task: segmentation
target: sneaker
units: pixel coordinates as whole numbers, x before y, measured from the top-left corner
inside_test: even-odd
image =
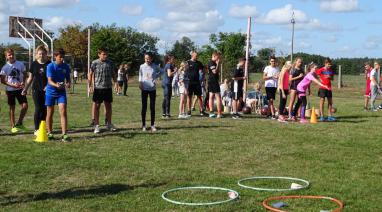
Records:
[[[200,116],[208,116],[209,114],[204,111],[202,111],[201,113],[200,111]]]
[[[142,131],[145,132],[147,131],[145,125],[143,128],[142,126]]]
[[[155,126],[151,126],[151,132],[156,132],[157,130]]]
[[[166,119],[167,117],[167,115],[166,114],[162,114],[162,119]]]
[[[94,130],[95,135],[96,134],[100,133],[100,129],[99,125],[95,125]]]
[[[178,119],[184,119],[186,117],[182,114],[179,114],[178,117]]]
[[[166,115],[167,118],[171,118],[171,115],[169,114]]]
[[[335,117],[331,116],[329,116],[328,119],[329,122],[335,122],[337,119]]]
[[[319,120],[321,122],[325,122],[326,121],[325,117],[321,116]]]
[[[191,116],[191,111],[189,111],[188,110],[187,115]]]
[[[273,120],[276,120],[277,119],[275,115],[271,116],[272,121]]]
[[[382,105],[379,105],[378,108],[379,109],[381,110],[382,109]]]
[[[191,115],[187,114],[183,114],[184,118],[187,118],[185,119],[191,118]]]
[[[285,118],[280,116],[277,120],[279,121],[277,122],[286,123],[287,122]]]
[[[21,130],[15,126],[16,127],[11,128],[11,133],[17,133]]]
[[[224,118],[224,116],[220,114],[219,115],[218,114],[216,118],[219,119]]]
[[[108,124],[108,122],[106,118],[105,119],[104,121],[106,122],[104,122],[106,127]]]
[[[64,142],[70,142],[71,140],[67,134],[64,134],[62,137],[61,141]]]
[[[14,126],[20,130],[26,131],[28,129],[22,124],[17,124]]]
[[[240,119],[240,116],[237,114],[233,114],[232,117],[232,119]]]
[[[35,130],[34,133],[35,136],[39,136],[38,135],[39,130]]]
[[[305,124],[310,123],[305,119],[301,119],[300,122],[301,124]]]
[[[212,114],[209,114],[209,118],[216,118],[216,115],[214,113],[210,113]],[[201,115],[202,116],[203,116],[202,112]]]
[[[379,111],[378,110],[374,108],[369,111],[375,112]]]
[[[297,120],[295,116],[290,117],[288,120],[291,121],[295,122]]]
[[[192,106],[191,111],[195,111],[195,108],[193,107]]]
[[[117,129],[114,125],[110,123],[110,124],[107,125],[107,129],[112,132],[118,131],[117,130]]]
[[[50,140],[54,139],[54,135],[51,133],[49,133],[47,134],[48,140]]]

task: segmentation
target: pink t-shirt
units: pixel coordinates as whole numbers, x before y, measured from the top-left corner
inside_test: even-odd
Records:
[[[305,93],[310,85],[313,79],[315,78],[311,72],[309,72],[297,86],[297,91],[300,93]]]
[[[289,90],[289,71],[287,71],[284,73],[283,80],[283,89],[285,90]]]

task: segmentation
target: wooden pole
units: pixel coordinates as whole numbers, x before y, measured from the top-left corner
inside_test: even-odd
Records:
[[[341,89],[342,85],[342,67],[343,66],[339,65],[339,69],[337,70],[339,70],[338,77],[338,89]]]
[[[87,52],[88,56],[87,66],[88,70],[88,76],[90,72],[90,55],[91,39],[91,32],[89,27],[88,30],[88,54]],[[90,86],[88,81],[87,86],[87,95],[89,99],[90,96]]]

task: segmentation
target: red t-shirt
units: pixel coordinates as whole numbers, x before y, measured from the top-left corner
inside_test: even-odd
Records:
[[[370,81],[371,83],[370,77],[370,73],[372,70],[372,68],[370,68],[365,71],[367,71],[366,76],[367,76],[366,81],[366,86],[369,87],[370,87]]]
[[[317,70],[316,69],[316,73],[320,78],[322,84],[325,85],[331,90],[331,78],[334,74],[334,73],[331,69],[327,69],[324,67],[321,68]],[[325,88],[321,86],[320,89],[327,89]]]

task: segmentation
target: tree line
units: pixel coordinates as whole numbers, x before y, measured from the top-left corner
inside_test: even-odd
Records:
[[[59,35],[54,41],[55,48],[63,48],[70,55],[69,62],[73,67],[77,68],[81,71],[87,70],[88,28],[91,32],[91,59],[97,58],[97,49],[101,47],[106,47],[109,51],[109,57],[117,65],[124,63],[130,63],[132,68],[130,75],[137,74],[140,64],[144,63],[143,57],[145,52],[151,52],[154,56],[154,62],[163,65],[163,56],[159,52],[158,47],[159,38],[150,34],[142,32],[130,27],[120,27],[115,24],[103,26],[97,23],[87,27],[80,25],[70,25],[59,29]],[[165,53],[174,55],[179,63],[190,58],[190,52],[196,50],[199,54],[199,60],[206,65],[211,57],[212,52],[217,51],[221,53],[223,64],[223,77],[227,77],[236,66],[238,58],[245,57],[246,35],[238,32],[220,32],[209,35],[209,44],[199,47],[189,37],[184,37],[176,41]],[[364,63],[382,59],[370,58],[333,58],[334,67],[334,71],[337,71],[337,66],[341,65],[343,74],[358,74],[363,73],[363,69]],[[249,62],[249,73],[261,72],[268,63],[269,57],[275,54],[275,50],[271,48],[258,49],[255,55],[253,50]],[[22,61],[28,61],[27,49],[19,44],[0,44],[0,65],[5,63],[4,49],[9,47],[14,48],[18,59]],[[321,55],[302,53],[295,53],[293,58],[301,57],[305,63],[315,62],[322,65],[326,57]],[[278,57],[279,65],[282,65],[285,61],[289,60],[290,56]]]

